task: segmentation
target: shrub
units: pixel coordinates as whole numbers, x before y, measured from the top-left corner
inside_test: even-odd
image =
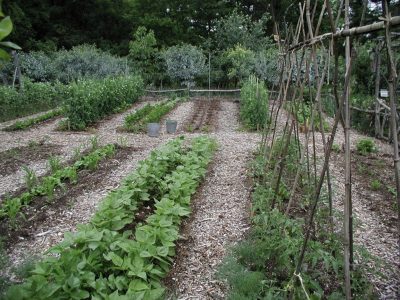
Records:
[[[241,94],[240,117],[244,125],[248,128],[254,130],[263,128],[266,124],[268,116],[268,94],[265,85],[261,82],[255,77],[251,76],[243,85],[241,90]]]
[[[56,70],[54,64],[54,57],[51,56],[41,51],[36,52],[23,53],[21,56],[21,65],[22,73],[29,78],[34,81],[39,82],[45,82],[54,81],[57,75]]]
[[[188,88],[194,84],[194,78],[204,72],[205,64],[205,57],[201,50],[195,46],[189,45],[182,45],[180,46],[174,46],[169,48],[163,55],[167,68],[167,74],[173,79],[181,80],[181,84],[187,86]]]
[[[357,142],[356,147],[357,152],[362,155],[366,155],[377,151],[377,149],[373,140],[368,138],[363,138],[365,139],[361,139]]]
[[[102,80],[91,80],[81,81],[70,86],[68,91],[68,95],[66,99],[66,114],[70,129],[75,130],[81,130],[101,119],[105,116],[117,111],[126,106],[136,102],[143,91],[143,81],[139,76],[131,77],[110,78]]]
[[[62,82],[66,83],[80,79],[99,79],[111,76],[116,76],[125,74],[127,69],[126,60],[121,58],[118,58],[100,50],[93,46],[87,45],[80,45],[82,46],[77,46],[68,51],[60,51],[56,54],[56,58],[54,62],[54,68],[58,71],[57,78]]]
[[[65,96],[66,88],[63,84],[57,83],[53,84],[47,83],[34,83],[27,81],[25,82],[24,90],[18,91],[10,87],[0,86],[0,107],[2,108],[0,111],[0,121],[5,121],[35,113],[42,111],[51,109],[61,104],[62,100]]]
[[[55,52],[46,53],[42,51],[36,51],[20,54],[20,61],[22,74],[35,82],[50,82],[59,81],[67,83],[81,79],[102,79],[111,76],[118,76],[126,74],[129,70],[127,66],[127,59],[118,57],[102,51],[91,45],[83,45],[74,47],[70,50],[62,50]],[[4,83],[11,83],[15,68],[13,62],[7,62],[0,72],[2,78]]]

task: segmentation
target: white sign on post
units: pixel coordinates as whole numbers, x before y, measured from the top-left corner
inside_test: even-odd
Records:
[[[389,97],[388,90],[384,89],[381,89],[380,92],[380,96],[383,98],[385,98]]]

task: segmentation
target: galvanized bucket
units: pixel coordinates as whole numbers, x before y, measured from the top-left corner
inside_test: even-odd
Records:
[[[158,123],[148,123],[147,126],[147,132],[148,136],[153,137],[158,137],[160,132],[160,124]]]
[[[167,133],[171,134],[176,132],[177,126],[177,121],[173,120],[167,120],[166,123],[166,129]]]

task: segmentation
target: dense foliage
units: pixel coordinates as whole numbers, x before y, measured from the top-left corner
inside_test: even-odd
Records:
[[[241,89],[240,112],[240,117],[243,124],[248,128],[254,130],[262,129],[267,124],[269,107],[268,106],[268,93],[266,88],[263,82],[259,81],[256,77],[252,76],[243,84]]]
[[[102,51],[91,45],[83,45],[74,47],[70,50],[62,50],[55,52],[46,53],[42,51],[35,51],[19,54],[22,74],[26,77],[35,82],[50,82],[59,81],[63,83],[67,83],[81,79],[102,79],[106,77],[113,76],[123,75],[129,72],[129,70],[126,59],[117,57]],[[15,66],[11,61],[3,67],[1,74],[4,82],[11,82]]]
[[[66,92],[66,86],[60,83],[51,84],[49,83],[34,83],[26,81],[23,90],[17,90],[11,87],[5,86],[0,86],[0,121],[4,121],[51,109],[61,105],[61,104],[65,98]]]
[[[204,55],[201,50],[194,46],[190,45],[182,45],[180,46],[174,46],[169,48],[163,55],[166,65],[168,75],[173,79],[180,81],[180,83],[188,88],[194,85],[194,79],[205,71],[205,63],[206,59]]]
[[[102,80],[91,80],[81,81],[70,85],[65,99],[67,123],[68,128],[75,130],[81,130],[101,119],[105,116],[116,112],[137,101],[143,92],[143,82],[141,78],[137,76],[135,77],[126,77],[110,78]]]
[[[57,255],[47,257],[36,265],[31,275],[24,284],[10,289],[5,299],[82,299],[91,297],[93,299],[158,299],[165,293],[160,281],[167,273],[175,252],[175,243],[179,236],[179,227],[182,218],[190,213],[190,200],[206,170],[207,165],[211,159],[215,146],[212,140],[203,137],[194,139],[188,148],[182,146],[182,140],[178,139],[153,152],[148,159],[142,161],[137,170],[126,178],[120,187],[105,198],[90,224],[79,226],[77,233],[67,233],[63,242],[52,248],[50,252]],[[125,227],[135,221],[135,213],[145,203],[154,203],[154,213],[146,219],[145,224],[139,223],[133,231]]]

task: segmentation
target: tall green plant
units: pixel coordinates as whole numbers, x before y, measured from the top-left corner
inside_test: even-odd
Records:
[[[241,89],[240,116],[242,122],[244,126],[252,130],[257,130],[263,128],[266,124],[268,117],[268,113],[269,109],[268,104],[268,95],[267,90],[263,82],[259,81],[255,76],[250,76],[248,80],[244,83]]]
[[[93,124],[105,116],[117,111],[137,101],[142,94],[144,86],[141,77],[140,76],[130,77],[110,78],[102,80],[88,80],[79,82],[71,85],[67,98],[65,102],[66,106],[66,114],[70,129],[75,130],[80,130],[84,129],[89,125]]]

